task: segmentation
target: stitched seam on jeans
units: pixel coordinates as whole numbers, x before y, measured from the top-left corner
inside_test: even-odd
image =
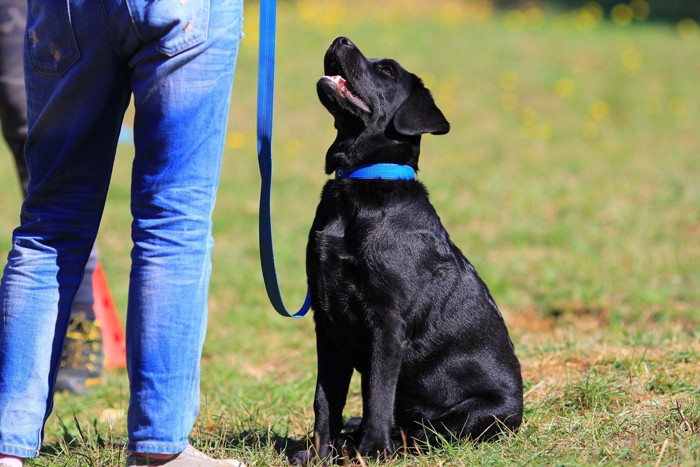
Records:
[[[127,449],[132,452],[143,452],[138,449],[141,448],[146,447],[153,448],[157,448],[158,450],[165,449],[170,449],[179,451],[171,454],[176,454],[185,450],[190,444],[188,440],[186,440],[183,447],[183,443],[160,443],[138,442],[128,442]]]
[[[40,449],[31,449],[29,448],[12,445],[13,444],[2,443],[0,446],[4,447],[11,448],[18,450],[21,450],[25,452],[31,452],[37,455],[37,457],[40,453]]]
[[[183,41],[176,46],[170,47],[163,47],[158,43],[155,48],[160,52],[170,57],[175,56],[207,41],[209,36],[209,28],[211,17],[211,13],[212,9],[211,4],[211,0],[202,0],[205,7],[203,12],[204,16],[204,22],[202,30],[189,39]]]
[[[134,10],[132,7],[132,0],[127,0],[129,1],[125,2],[127,7],[131,24],[132,27],[143,44],[144,43],[146,42],[139,29],[135,20],[134,21],[134,16],[133,12]]]
[[[80,51],[77,45],[72,20],[69,1],[64,6],[66,9],[52,12],[63,16],[54,18],[53,19],[58,25],[64,27],[61,36],[64,41],[65,51],[69,52],[66,57],[54,58],[53,67],[49,67],[44,57],[41,56],[44,48],[35,53],[35,48],[39,41],[33,39],[34,35],[34,24],[38,18],[31,7],[27,9],[27,27],[25,33],[25,48],[29,65],[34,72],[53,77],[62,77],[80,58]],[[47,40],[43,37],[39,40],[43,43]],[[45,24],[46,18],[41,17]],[[52,39],[56,39],[55,35]]]
[[[110,26],[106,10],[104,6],[104,0],[99,0],[99,7],[104,25],[105,29],[107,30],[110,41],[118,54],[125,62],[129,60],[125,52],[119,43],[113,30]]]

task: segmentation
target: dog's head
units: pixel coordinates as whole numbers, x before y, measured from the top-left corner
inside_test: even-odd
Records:
[[[317,91],[321,102],[335,118],[335,126],[338,132],[336,139],[328,151],[326,159],[326,172],[330,173],[338,168],[383,162],[410,165],[417,169],[421,134],[446,134],[449,130],[449,124],[435,103],[429,91],[418,77],[404,69],[396,61],[388,59],[367,59],[349,39],[342,37],[335,40],[325,54],[324,63],[324,77],[317,82]]]

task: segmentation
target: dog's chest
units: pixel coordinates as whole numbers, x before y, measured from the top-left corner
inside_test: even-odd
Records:
[[[412,287],[420,279],[418,275],[427,273],[424,261],[427,252],[434,253],[437,236],[431,232],[439,226],[439,220],[425,198],[425,203],[419,203],[414,200],[417,196],[407,196],[385,202],[359,203],[354,193],[332,196],[325,189],[310,236],[307,257],[307,271],[316,313],[326,314],[330,320],[344,326],[354,326],[373,320],[373,314],[384,313],[396,301],[411,301],[409,296],[415,293]]]

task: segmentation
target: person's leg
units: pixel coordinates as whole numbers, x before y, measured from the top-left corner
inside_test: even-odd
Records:
[[[84,270],[84,274],[73,301],[68,328],[61,358],[61,362],[55,386],[55,391],[65,391],[75,394],[86,394],[95,386],[99,384],[102,373],[104,356],[101,331],[101,323],[96,319],[94,307],[95,301],[93,286],[93,275],[99,259],[99,251],[96,243],[92,249],[87,263]]]
[[[155,4],[140,2],[144,11],[133,11],[136,28],[146,43],[133,58],[132,86],[136,111],[134,129],[136,151],[132,179],[133,248],[127,323],[127,358],[131,390],[128,424],[130,452],[172,454],[181,452],[188,447],[188,436],[197,417],[199,406],[199,370],[206,325],[208,288],[211,268],[211,218],[219,176],[228,116],[230,95],[242,21],[242,2],[238,0],[211,0],[211,13],[202,11],[208,0],[189,1],[168,0]],[[168,33],[158,24],[169,25],[174,33]],[[186,8],[197,9],[193,15]]]
[[[23,63],[23,49],[27,7],[27,0],[0,0],[0,120],[2,124],[2,134],[13,155],[22,193],[26,198],[29,179],[29,175],[24,155],[24,148],[27,136],[27,115]],[[58,377],[57,389],[78,393],[87,392],[87,387],[98,382],[101,373],[102,365],[101,337],[94,318],[93,303],[92,275],[99,258],[99,254],[96,245],[92,251],[85,270],[85,275],[76,295],[71,313],[71,326],[76,330],[70,333],[62,357],[61,370]]]
[[[2,134],[13,155],[23,195],[27,194],[28,173],[23,151],[27,135],[26,100],[23,67],[23,53],[24,33],[27,7],[26,0],[0,0],[0,120],[2,124]]]
[[[70,13],[67,2],[46,2],[42,0],[30,0],[28,4],[27,33],[25,47],[25,76],[27,89],[29,132],[25,153],[30,175],[28,195],[22,207],[21,224],[13,233],[12,245],[0,287],[0,453],[24,457],[37,457],[41,443],[43,423],[51,410],[53,389],[72,303],[94,241],[105,201],[119,130],[129,96],[127,68],[120,63],[102,23],[103,18],[97,2],[70,1]]]

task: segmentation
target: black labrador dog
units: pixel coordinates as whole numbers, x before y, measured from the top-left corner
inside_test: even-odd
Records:
[[[315,453],[325,461],[332,458],[334,446],[351,439],[354,447],[362,456],[378,457],[393,453],[403,439],[469,438],[476,441],[493,439],[500,434],[517,430],[522,421],[523,399],[521,371],[504,320],[486,285],[459,249],[452,243],[429,199],[423,183],[389,175],[378,179],[346,178],[341,175],[372,164],[390,164],[402,174],[417,168],[422,134],[446,134],[450,125],[419,78],[390,59],[367,59],[349,39],[340,36],[329,48],[324,59],[325,76],[316,84],[320,100],[334,118],[337,136],[326,155],[325,170],[337,176],[325,185],[309,237],[307,253],[307,272],[316,327],[318,372],[315,400]],[[344,436],[342,413],[354,368],[361,373],[363,416],[355,433]],[[306,463],[311,453],[301,454],[296,463]]]

